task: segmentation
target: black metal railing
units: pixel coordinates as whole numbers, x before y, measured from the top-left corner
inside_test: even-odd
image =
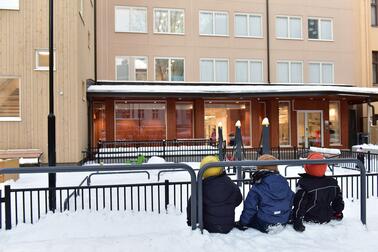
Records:
[[[106,164],[111,163],[135,163],[142,162],[144,161],[137,157],[149,158],[153,156],[158,156],[163,158],[169,162],[199,162],[204,157],[208,155],[219,155],[218,142],[208,139],[184,139],[182,140],[163,140],[141,141],[113,141],[99,142],[98,147],[92,147],[83,152],[83,158],[82,163],[90,164],[97,163],[102,163]]]

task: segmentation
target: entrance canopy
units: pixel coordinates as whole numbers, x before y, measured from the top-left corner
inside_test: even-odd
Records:
[[[346,100],[351,104],[357,104],[378,101],[378,88],[357,87],[348,85],[342,85],[338,84],[330,85],[296,84],[253,84],[213,83],[167,82],[136,82],[98,81],[97,84],[90,85],[88,88],[88,96],[94,97],[102,96],[100,97],[108,96],[115,97],[119,96],[126,97],[167,97],[190,98],[200,97],[213,98],[225,98],[274,97],[312,97],[317,96],[335,98],[342,98]]]

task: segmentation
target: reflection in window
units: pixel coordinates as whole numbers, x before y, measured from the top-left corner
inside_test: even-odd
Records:
[[[154,14],[155,24],[154,28],[154,32],[160,33],[164,33],[183,34],[184,32],[184,11],[182,10],[166,9],[155,9]]]
[[[288,102],[279,102],[279,142],[280,146],[286,146],[290,145],[290,103]]]
[[[165,115],[166,106],[164,102],[140,102],[118,101],[115,104],[115,136],[116,140],[157,140],[166,138],[166,128]]]
[[[0,120],[10,120],[19,119],[20,117],[20,79],[2,78],[0,76]]]
[[[119,80],[132,80],[143,81],[147,80],[147,57],[138,57],[128,56],[130,57],[124,56],[117,56],[116,59],[116,79]]]
[[[339,102],[330,102],[329,105],[329,126],[330,142],[331,146],[333,144],[341,144],[340,124],[340,106]]]
[[[309,39],[328,40],[332,40],[333,38],[333,34],[332,19],[313,18],[309,18],[308,21],[308,37]]]
[[[184,139],[193,138],[193,104],[191,103],[177,103],[176,106],[176,137],[179,139]]]
[[[207,35],[224,36],[228,35],[228,14],[229,13],[225,12],[200,11],[200,35]]]
[[[155,80],[160,81],[184,81],[184,59],[172,58],[156,58],[155,61]]]

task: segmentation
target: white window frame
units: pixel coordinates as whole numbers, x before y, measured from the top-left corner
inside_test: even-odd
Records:
[[[160,82],[184,82],[186,79],[186,75],[185,77],[186,72],[185,59],[184,57],[162,57],[158,56],[160,57],[154,57],[154,63],[153,61],[154,67],[154,80]],[[166,81],[161,81],[156,80],[156,59],[168,59],[168,80]],[[183,80],[181,81],[172,81],[170,80],[172,76],[171,69],[171,61],[174,60],[183,60],[183,69],[184,67]]]
[[[204,10],[200,10],[199,13],[199,35],[202,36],[207,36],[224,37],[229,37],[229,13],[226,11],[214,11]],[[216,34],[215,31],[215,26],[216,28],[215,21],[215,15],[217,14],[226,14],[227,18],[227,33],[226,35],[222,34]],[[212,21],[213,19],[212,27],[213,33],[211,34],[201,33],[201,14],[203,13],[208,14],[212,14]]]
[[[280,82],[277,81],[277,83],[282,84],[297,84],[304,83],[304,76],[303,65],[303,61],[293,60],[277,60],[276,63],[276,80],[278,79],[277,73],[278,63],[288,63],[289,65],[289,81],[288,83],[284,83]],[[292,82],[291,69],[291,64],[294,63],[301,63],[302,67],[302,74],[301,76],[302,82],[296,83],[297,82]]]
[[[298,16],[282,15],[276,15],[275,22],[277,19],[278,18],[287,18],[288,23],[287,30],[288,37],[278,37],[277,34],[277,24],[275,27],[275,33],[276,39],[285,40],[303,40],[303,20],[302,16]],[[292,18],[299,18],[301,21],[301,37],[299,38],[291,38],[290,35],[291,28],[290,27],[290,19]]]
[[[22,88],[21,77],[17,76],[1,76],[0,74],[0,79],[18,79],[19,81],[19,116],[17,117],[0,117],[0,122],[21,122],[22,120],[21,116],[22,114],[22,98],[21,100],[22,93],[21,86]]]
[[[117,5],[115,6],[114,7],[114,31],[117,33],[133,33],[144,34],[148,33],[148,12],[147,7],[139,6],[129,6]],[[129,9],[130,11],[136,9],[142,9],[146,11],[145,20],[146,27],[145,31],[129,31],[117,30],[116,23],[116,10],[119,9]],[[129,27],[130,25],[130,20],[129,21]],[[130,19],[130,17],[128,18]]]
[[[292,113],[291,107],[292,109],[291,101],[289,100],[279,100],[279,103],[288,103],[288,114],[289,112],[288,117],[290,118],[288,118],[289,134],[289,144],[287,145],[283,145],[279,144],[280,147],[292,147],[291,130],[291,118],[292,120],[291,111]]]
[[[43,48],[37,48],[39,49],[35,49],[35,66],[34,70],[37,71],[49,71],[49,66],[45,67],[46,66],[39,66],[39,52],[45,52],[49,53],[49,49]],[[54,65],[53,70],[56,71],[56,49],[54,49]]]
[[[200,78],[200,82],[207,83],[229,83],[230,78],[230,74],[229,67],[230,69],[229,59],[227,58],[200,58],[199,70]],[[213,81],[202,81],[201,78],[201,61],[212,61],[213,63]],[[216,73],[215,62],[218,61],[227,61],[227,74],[228,80],[225,82],[221,82],[216,80]]]
[[[130,61],[130,58],[133,58],[134,60],[134,79],[132,80],[130,80],[130,74],[132,71],[131,72],[130,62],[129,64],[129,80],[119,80],[119,81],[142,82],[149,80],[148,79],[148,57],[146,56],[115,56],[115,80],[117,80],[118,82],[117,73],[117,58],[129,59],[128,60],[129,63]],[[138,58],[144,58],[146,60],[147,68],[147,79],[145,80],[136,80],[135,63],[135,59]]]
[[[236,59],[235,62],[235,68],[234,66],[235,72],[235,82],[237,82],[239,84],[243,84],[256,83],[261,84],[259,83],[264,83],[264,64],[263,60],[259,59]],[[237,77],[236,64],[239,62],[247,62],[248,64],[248,81],[246,82],[239,82],[237,81]],[[251,62],[256,62],[261,63],[262,69],[262,70],[261,74],[262,78],[261,82],[252,82],[251,79],[251,71],[250,66]]]
[[[20,5],[19,0],[1,0],[0,3],[0,10],[20,10]],[[11,2],[12,1],[14,2]]]
[[[335,69],[334,62],[318,61],[309,61],[308,64],[308,71],[310,67],[310,64],[319,64],[320,66],[320,75],[319,77],[320,83],[308,82],[310,84],[326,84],[324,85],[330,84],[334,84],[335,80]],[[328,64],[332,65],[332,74],[333,72],[332,78],[332,82],[330,83],[324,83],[323,80],[323,70],[322,68],[323,64]],[[309,74],[309,71],[308,72]]]
[[[234,27],[236,27],[236,16],[238,15],[242,15],[247,16],[247,28],[248,34],[247,36],[243,35],[237,35],[234,28],[234,36],[238,38],[264,38],[263,23],[263,18],[262,14],[256,13],[249,13],[238,12],[234,13]],[[249,21],[251,16],[256,16],[260,17],[260,21],[261,35],[259,36],[253,36],[249,34],[250,32],[250,21]]]
[[[318,30],[319,38],[317,39],[309,38],[309,36],[307,36],[309,41],[330,41],[330,42],[334,41],[334,23],[333,18],[314,17],[308,17],[307,20],[307,29],[308,27],[308,20],[311,19],[318,20]],[[321,38],[321,22],[322,20],[327,21],[331,21],[331,39],[325,39]]]
[[[163,8],[154,8],[153,11],[153,30],[155,34],[163,34],[180,35],[185,35],[185,9],[164,8]],[[160,32],[156,30],[155,15],[155,11],[168,11],[168,32]],[[184,14],[183,17],[183,32],[181,33],[174,32],[170,31],[171,29],[171,11],[180,11]]]

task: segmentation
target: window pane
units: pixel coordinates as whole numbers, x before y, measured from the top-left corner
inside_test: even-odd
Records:
[[[301,19],[299,18],[290,18],[290,38],[302,38],[301,25]]]
[[[200,65],[200,80],[203,81],[214,81],[214,74],[213,61],[211,60],[201,60]]]
[[[167,33],[168,31],[168,11],[166,10],[155,10],[155,32],[163,32]]]
[[[145,32],[147,31],[146,26],[146,10],[142,9],[133,9],[132,13],[131,11],[130,27],[130,31],[135,32]]]
[[[171,62],[171,80],[174,81],[184,81],[184,60],[182,59],[172,59]]]
[[[155,80],[160,81],[169,81],[169,75],[168,77],[169,71],[168,69],[169,65],[169,60],[167,59],[155,59]]]
[[[250,16],[249,23],[250,21],[250,36],[254,36],[258,37],[262,36],[261,18],[260,16]]]
[[[376,5],[372,5],[374,6],[371,6],[371,24],[372,26],[376,26],[377,24],[377,14],[376,7],[377,9]]]
[[[116,57],[116,79],[119,80],[129,80],[129,65],[128,58],[122,57]]]
[[[286,62],[280,62],[278,63],[277,64],[277,82],[282,83],[289,83],[289,64]]]
[[[185,12],[181,11],[172,10],[171,13],[171,32],[174,33],[184,33],[184,13]]]
[[[332,39],[332,21],[330,20],[322,20],[321,23],[321,39],[330,40]]]
[[[130,14],[130,10],[125,8],[116,8],[115,13],[115,31],[120,32],[126,32],[130,31],[129,28],[129,22]]]
[[[147,59],[145,58],[135,58],[135,80],[142,81],[148,80],[147,79],[147,64],[148,66]]]
[[[333,83],[333,64],[322,64],[322,82],[325,83]]]
[[[19,0],[0,0],[0,9],[19,10]]]
[[[279,144],[282,145],[290,145],[290,126],[289,128],[290,116],[289,103],[287,102],[279,102]]]
[[[288,36],[288,19],[285,17],[277,17],[276,20],[276,37],[283,38],[287,38]]]
[[[320,83],[320,63],[310,63],[309,66],[309,82],[312,83]]]
[[[291,83],[301,83],[303,82],[302,77],[302,63],[291,63]]]
[[[259,62],[254,61],[250,62],[250,76],[251,82],[263,82],[262,69],[262,62]]]
[[[236,81],[239,82],[248,82],[248,62],[246,61],[239,61],[237,62],[236,63]]]
[[[213,34],[213,14],[211,13],[200,13],[200,34]]]
[[[238,36],[248,36],[247,18],[247,15],[235,15],[235,35]]]
[[[341,143],[340,138],[341,134],[340,133],[340,116],[339,103],[337,102],[330,102],[329,105],[329,126],[330,140],[330,144],[339,144]]]
[[[227,14],[220,13],[216,13],[215,16],[215,34],[220,35],[228,35],[228,21]]]
[[[311,39],[319,39],[318,26],[318,20],[314,19],[308,19],[308,38]]]
[[[193,104],[191,103],[177,103],[176,106],[176,136],[178,139],[193,138]]]
[[[228,62],[226,61],[216,61],[215,63],[215,67],[216,75],[215,80],[218,82],[227,82],[228,80]]]
[[[19,79],[12,79],[0,78],[0,118],[3,117],[20,117],[20,83]]]

